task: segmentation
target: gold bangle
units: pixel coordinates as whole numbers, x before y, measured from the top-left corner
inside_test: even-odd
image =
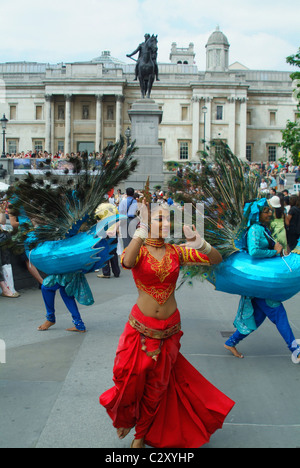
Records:
[[[198,249],[200,253],[204,253],[203,254],[207,255],[211,252],[212,248],[212,247],[209,243],[204,240],[204,242],[201,248],[199,249]]]

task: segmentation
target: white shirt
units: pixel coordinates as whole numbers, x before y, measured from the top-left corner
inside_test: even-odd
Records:
[[[129,196],[130,197],[125,198],[120,202],[119,207],[118,209],[120,214],[126,215],[129,217],[134,217],[136,216],[137,206],[137,202],[134,198]]]

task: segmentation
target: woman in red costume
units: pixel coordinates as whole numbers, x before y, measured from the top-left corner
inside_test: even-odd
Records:
[[[209,383],[179,352],[182,333],[180,323],[180,317],[174,294],[181,264],[190,263],[218,264],[223,260],[218,251],[209,245],[196,231],[185,226],[184,231],[188,242],[181,246],[165,244],[164,239],[168,237],[170,226],[170,210],[160,207],[151,214],[150,227],[151,237],[148,231],[147,216],[137,229],[130,243],[123,253],[121,261],[123,267],[131,269],[139,294],[137,302],[131,312],[118,346],[113,371],[114,387],[100,395],[100,402],[106,409],[120,438],[124,438],[134,426],[135,436],[131,448],[142,448],[146,445],[159,448],[198,448],[209,441],[211,435],[223,425],[224,420],[235,403]]]

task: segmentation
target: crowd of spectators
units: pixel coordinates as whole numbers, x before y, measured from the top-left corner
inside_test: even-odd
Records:
[[[11,159],[29,159],[33,158],[38,159],[60,159],[67,160],[71,158],[76,157],[80,158],[82,153],[78,152],[65,153],[61,151],[54,153],[50,153],[46,151],[41,151],[33,150],[35,151],[27,150],[29,151],[24,151],[16,153],[6,153],[6,158]],[[101,159],[103,153],[96,152],[92,152],[87,156],[91,159]]]
[[[286,191],[287,181],[287,174],[294,174],[294,183],[300,183],[300,166],[295,166],[289,163],[284,164],[272,163],[264,163],[256,164],[254,163],[250,165],[250,170],[254,172],[259,176],[260,180],[260,192],[265,195],[275,196],[279,192],[281,193]]]
[[[296,166],[290,163],[286,163],[284,164],[276,162],[263,162],[259,163],[249,163],[249,167],[250,171],[259,177],[260,188],[259,189],[263,195],[274,196],[278,192],[282,192],[286,189],[287,183],[287,174],[291,174],[294,175],[294,182],[300,184],[300,165]],[[177,177],[185,179],[188,178],[188,174],[191,169],[195,172],[201,172],[201,163],[189,163],[185,165],[180,164],[180,166],[176,169]],[[200,188],[190,186],[188,190],[197,192]],[[176,171],[173,166],[173,171]]]

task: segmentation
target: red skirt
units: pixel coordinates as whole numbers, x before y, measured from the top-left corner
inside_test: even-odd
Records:
[[[115,360],[113,372],[113,380],[115,385],[100,396],[100,404],[105,407],[116,428],[136,428],[135,439],[144,438],[146,444],[153,447],[162,448],[198,448],[209,441],[211,436],[217,429],[221,428],[226,417],[233,407],[235,403],[204,378],[180,353],[180,338],[184,334],[180,331],[164,340],[145,338],[127,322],[123,333],[120,338]],[[150,329],[163,330],[173,327],[180,322],[180,315],[178,309],[167,321],[144,316],[135,304],[130,315]],[[160,348],[160,354],[155,359],[148,355]]]

